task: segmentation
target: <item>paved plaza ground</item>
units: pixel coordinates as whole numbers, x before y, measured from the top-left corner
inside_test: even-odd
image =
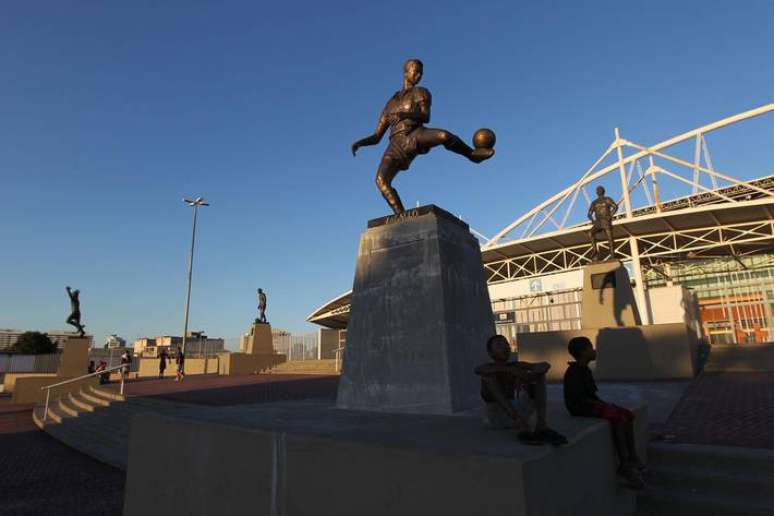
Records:
[[[120,515],[122,510],[125,473],[73,450],[38,430],[32,423],[30,406],[11,405],[9,399],[0,399],[0,515],[68,515]],[[623,404],[648,402],[652,433],[674,442],[774,449],[774,438],[768,430],[774,426],[774,373],[706,373],[691,382],[600,383],[600,394],[606,398]],[[181,384],[170,379],[130,381],[127,385],[127,394],[209,406],[226,406],[310,398],[334,398],[338,379],[334,376],[288,375],[266,375],[235,377],[207,376],[187,377]],[[549,385],[549,399],[561,401],[561,385]]]

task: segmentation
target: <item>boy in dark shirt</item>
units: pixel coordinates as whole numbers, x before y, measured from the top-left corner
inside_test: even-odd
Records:
[[[563,387],[565,404],[569,412],[575,416],[601,418],[610,422],[615,450],[620,462],[618,473],[632,488],[641,489],[644,485],[641,474],[646,469],[636,454],[633,424],[635,416],[630,410],[602,401],[597,395],[597,387],[588,364],[597,358],[596,352],[588,337],[573,337],[568,343],[568,351],[575,358],[576,362],[570,362],[564,377]]]
[[[513,428],[517,430],[519,439],[526,444],[539,445],[546,443],[554,445],[567,444],[566,438],[546,425],[546,391],[545,374],[551,366],[547,363],[508,362],[511,351],[508,341],[502,335],[495,335],[487,340],[487,350],[493,362],[481,365],[475,369],[475,373],[481,376],[481,395],[486,404],[488,424],[495,428]],[[534,431],[531,430],[528,419],[534,411],[538,414]]]

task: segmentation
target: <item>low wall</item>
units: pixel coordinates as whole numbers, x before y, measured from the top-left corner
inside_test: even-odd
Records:
[[[317,408],[308,402],[301,402],[268,406],[246,413],[242,410],[201,411],[176,418],[142,413],[134,418],[131,429],[124,509],[124,516],[159,514],[248,514],[344,516],[378,516],[442,514],[448,516],[483,514],[521,516],[565,516],[569,514],[598,514],[628,516],[635,514],[635,494],[618,485],[609,425],[605,421],[570,417],[562,407],[549,408],[550,424],[568,436],[570,444],[559,448],[520,445],[512,431],[485,430],[479,417],[388,414],[335,410],[332,404]],[[641,450],[646,444],[647,410],[635,408],[638,418],[636,437]]]
[[[16,381],[21,378],[55,378],[57,374],[51,373],[7,373],[4,375],[3,386],[3,392],[8,393],[12,393],[14,390],[16,385]]]
[[[599,357],[591,364],[596,380],[620,380],[631,381],[679,379],[689,379],[694,377],[697,341],[694,331],[682,323],[673,323],[641,326],[528,333],[519,336],[519,360],[529,362],[548,362],[552,366],[546,377],[550,380],[561,380],[569,362],[573,360],[567,350],[568,341],[575,336],[587,336],[594,344]]]
[[[236,353],[223,353],[219,355],[220,361],[219,368],[217,372],[221,375],[240,375],[257,374],[270,368],[286,361],[285,355],[277,354],[258,354]]]
[[[71,379],[66,377],[59,377],[54,375],[50,375],[45,377],[37,376],[29,376],[16,378],[12,396],[12,403],[23,404],[41,402],[45,400],[45,392],[41,390],[42,387]],[[98,385],[98,378],[94,377],[90,377],[72,383],[57,387],[51,389],[51,400],[80,390],[85,387]]]
[[[137,377],[158,377],[159,373],[159,358],[143,358],[139,360],[137,368]],[[186,375],[205,374],[205,359],[201,358],[187,358],[185,361],[185,371]],[[212,374],[218,373],[220,359],[218,355],[206,359],[206,374]],[[174,376],[177,371],[177,366],[174,360],[168,360],[165,372],[165,376]]]

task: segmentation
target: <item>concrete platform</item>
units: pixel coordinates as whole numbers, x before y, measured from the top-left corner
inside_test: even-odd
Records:
[[[540,332],[524,334],[519,337],[519,360],[530,362],[548,361],[552,366],[547,375],[548,380],[561,380],[572,358],[566,349],[570,339],[577,336],[585,336],[591,340],[598,353],[597,360],[590,365],[597,381],[642,381],[688,379],[693,378],[696,370],[696,350],[698,342],[692,330],[682,322],[640,326]]]
[[[177,411],[174,417],[146,414],[136,416],[131,429],[124,515],[183,514],[362,515],[464,514],[541,515],[588,514],[626,516],[635,513],[635,496],[617,484],[609,426],[598,420],[570,417],[560,404],[552,403],[548,414],[554,427],[567,435],[571,443],[561,448],[524,446],[517,441],[513,432],[485,429],[479,411],[450,415],[390,414],[336,409],[331,401],[309,401],[220,408],[194,408]],[[638,445],[644,457],[647,428],[646,409],[639,407],[637,433]]]

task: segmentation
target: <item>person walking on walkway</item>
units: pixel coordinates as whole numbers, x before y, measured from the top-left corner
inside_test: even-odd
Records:
[[[124,367],[121,368],[121,374],[124,380],[128,379],[131,361],[131,356],[128,350],[125,350],[121,356],[120,362]]]
[[[176,381],[183,381],[185,374],[184,369],[185,357],[184,353],[178,345],[177,352],[176,360],[177,368],[177,376]]]
[[[166,369],[168,356],[167,355],[166,350],[162,350],[159,357],[159,379],[163,379],[165,370]]]

